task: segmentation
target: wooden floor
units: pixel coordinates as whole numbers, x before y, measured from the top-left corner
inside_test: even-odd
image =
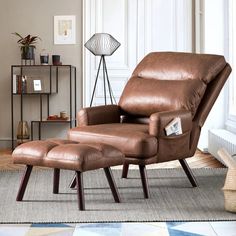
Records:
[[[190,168],[220,168],[225,167],[213,157],[209,154],[205,154],[197,150],[197,151],[193,157],[187,159],[188,165],[189,163]],[[22,169],[23,167],[24,166],[20,165],[13,164],[13,162],[10,150],[0,150],[0,169],[3,170],[11,170]],[[147,168],[175,168],[180,167],[180,165],[178,161],[170,161],[172,162],[168,162],[157,164],[155,164],[147,166]],[[130,168],[137,168],[137,166],[131,165]],[[122,168],[120,167],[115,167],[118,168]]]

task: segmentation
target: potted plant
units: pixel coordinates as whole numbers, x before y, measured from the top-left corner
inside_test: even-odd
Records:
[[[20,33],[14,32],[16,33],[12,33],[20,38],[17,42],[20,46],[21,50],[21,59],[26,60],[33,60],[34,58],[34,49],[36,48],[35,44],[42,39],[38,36],[34,36],[30,35],[30,34],[24,37],[19,34]]]

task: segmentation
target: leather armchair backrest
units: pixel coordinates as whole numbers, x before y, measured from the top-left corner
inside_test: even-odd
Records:
[[[185,109],[191,111],[193,118],[194,118],[203,97],[206,92],[208,86],[226,66],[226,62],[223,56],[216,55],[170,52],[155,52],[147,55],[138,65],[134,71],[123,92],[120,100],[119,105],[125,114],[136,116],[149,116],[153,113],[161,111],[176,110]]]
[[[190,156],[194,155],[194,153],[196,149],[199,138],[199,137],[202,125],[203,126],[206,119],[218,96],[225,83],[231,72],[231,68],[229,64],[226,64],[226,65],[222,71],[218,74],[214,80],[213,80],[208,84],[207,89],[202,99],[198,109],[197,113],[194,118],[190,141]]]
[[[132,76],[136,76],[142,78],[148,78],[160,80],[176,80],[197,79],[201,80],[207,84],[218,75],[220,71],[222,71],[226,64],[224,57],[220,55],[200,54],[191,53],[173,52],[152,52],[143,58],[143,60],[138,64],[133,73]]]

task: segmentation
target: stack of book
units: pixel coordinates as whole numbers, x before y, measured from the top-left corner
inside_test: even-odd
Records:
[[[23,93],[27,93],[27,77],[24,75],[20,76],[22,75],[18,75],[14,74],[13,77],[13,93],[19,94]]]

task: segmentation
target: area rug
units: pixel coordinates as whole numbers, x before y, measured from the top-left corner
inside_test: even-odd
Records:
[[[149,199],[144,199],[138,170],[130,170],[128,179],[121,179],[121,170],[113,170],[114,177],[117,184],[122,199],[122,203],[115,203],[105,177],[103,170],[84,172],[85,200],[86,211],[78,211],[76,190],[69,189],[68,186],[73,175],[72,171],[62,171],[59,194],[52,194],[52,178],[53,174],[52,170],[33,170],[24,198],[23,202],[16,202],[15,199],[19,185],[22,171],[0,171],[0,223],[58,223],[62,222],[66,223],[87,222],[132,222],[177,221],[207,221],[230,220],[236,220],[236,214],[231,213],[224,211],[224,197],[221,189],[224,183],[226,173],[226,169],[194,169],[193,171],[199,184],[198,188],[192,188],[182,169],[158,169],[154,170],[148,170],[149,183],[151,195]]]

